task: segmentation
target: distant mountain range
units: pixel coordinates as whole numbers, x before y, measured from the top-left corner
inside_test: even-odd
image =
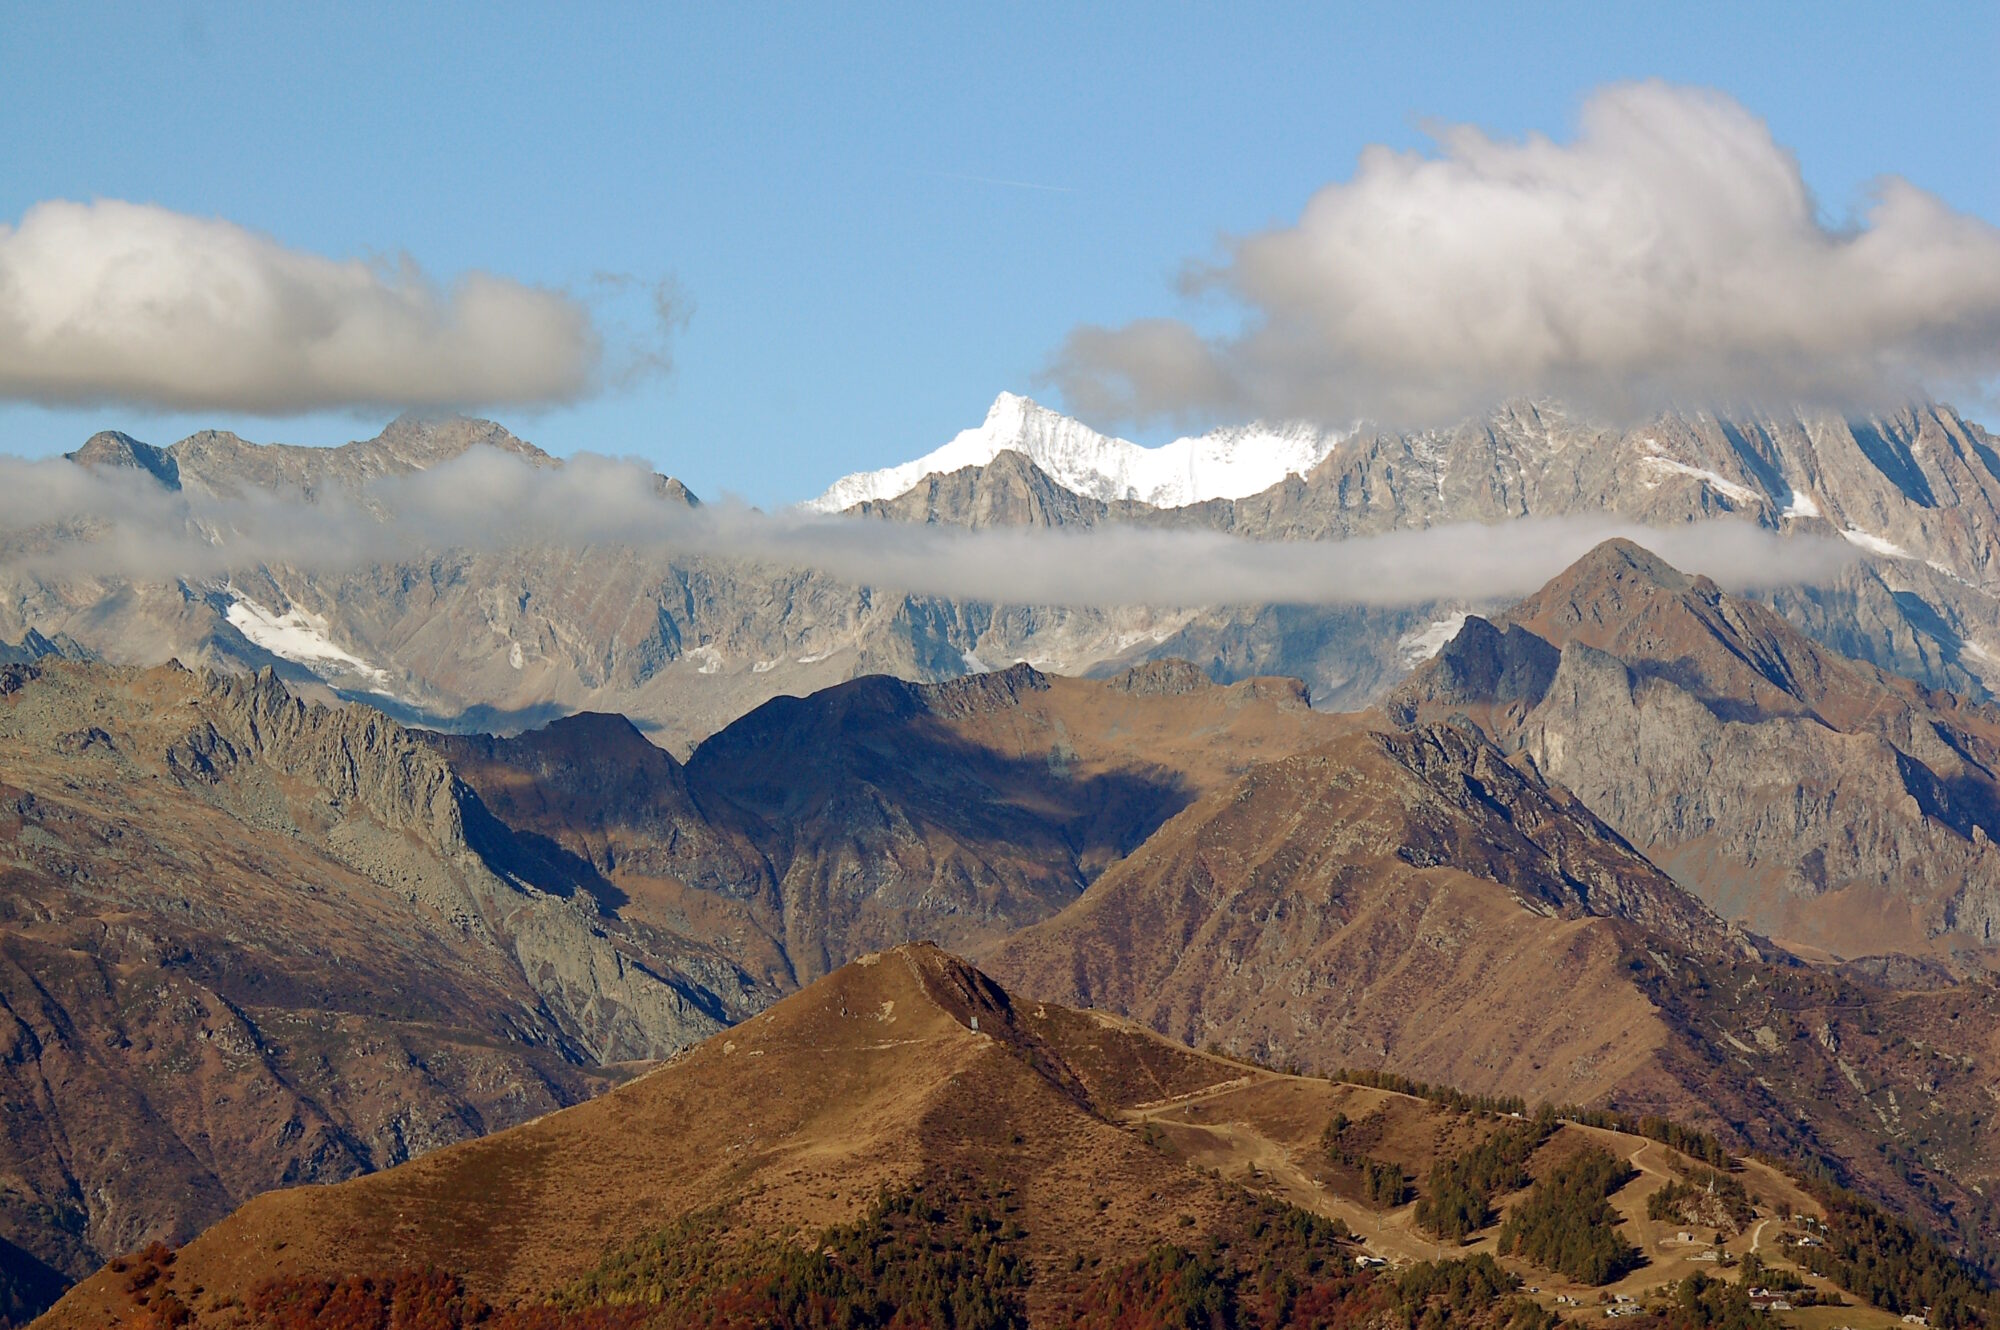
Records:
[[[619,711],[678,754],[764,700],[876,672],[932,682],[1021,660],[1060,674],[1111,675],[1147,659],[1188,658],[1222,681],[1280,673],[1305,680],[1316,706],[1343,710],[1377,701],[1447,637],[1464,614],[1502,607],[1442,602],[1387,606],[1069,607],[985,604],[842,582],[821,572],[618,548],[447,549],[341,570],[253,564],[224,577],[156,579],[0,571],[0,637],[36,632],[118,662],[272,666],[297,687],[323,686],[431,727],[512,732],[576,710]],[[1460,522],[1609,514],[1660,527],[1707,519],[1748,521],[1780,534],[1845,538],[1862,562],[1827,585],[1759,593],[1786,620],[1834,650],[1969,697],[1985,697],[2000,660],[2000,571],[1993,566],[2000,523],[2000,456],[1986,431],[1935,404],[1864,422],[1819,416],[1741,421],[1670,414],[1636,428],[1597,427],[1548,404],[1514,403],[1451,430],[1412,433],[1244,427],[1150,451],[1102,436],[1020,397],[1002,396],[984,425],[916,463],[840,482],[816,503],[874,519],[974,527],[1139,525],[1210,530],[1258,540],[1324,540]],[[494,448],[547,468],[560,463],[488,422],[401,420],[374,439],[336,449],[286,448],[205,432],[161,450],[107,433],[70,455],[82,466],[134,468],[162,486],[214,494],[353,495],[369,478],[407,475],[476,448]],[[658,502],[685,508],[695,497],[660,477]]]
[[[2000,1250],[1990,1058],[2000,874],[2000,713],[1987,700],[2000,640],[2000,458],[1988,433],[1939,405],[1873,421],[1682,418],[1611,430],[1529,403],[1438,433],[1240,431],[1188,442],[1163,463],[1015,397],[916,481],[857,479],[847,521],[998,527],[1195,529],[1262,541],[1331,540],[1461,522],[1611,513],[1658,528],[1710,519],[1847,542],[1857,560],[1829,584],[1736,595],[1629,542],[1609,542],[1518,604],[1073,609],[972,604],[719,557],[503,543],[327,568],[257,565],[206,578],[57,574],[23,557],[1,563],[0,838],[0,1041],[0,1319],[149,1239],[184,1240],[269,1188],[358,1177],[580,1101],[816,985],[858,957],[923,938],[970,956],[1015,992],[1128,1018],[1176,1041],[1311,1072],[1377,1068],[1482,1093],[1667,1114],[1849,1186],[1922,1222],[1983,1271]],[[101,433],[70,457],[142,496],[231,495],[315,503],[492,448],[551,476],[562,464],[487,422],[406,420],[345,449],[289,449],[204,433],[164,449]],[[662,476],[644,501],[684,514],[700,501]],[[13,554],[92,533],[13,533]]]

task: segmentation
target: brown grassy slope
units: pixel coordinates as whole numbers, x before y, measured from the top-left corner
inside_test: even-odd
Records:
[[[1495,1090],[1563,1101],[1600,1096],[1636,1070],[1665,1037],[1648,1004],[1619,973],[1630,919],[1646,923],[1679,944],[1711,951],[1735,946],[1717,922],[1587,814],[1507,765],[1494,749],[1465,732],[1437,726],[1406,737],[1364,733],[1260,768],[1183,812],[1063,914],[992,949],[986,963],[1016,989],[1127,1013],[1171,1036],[1326,1071],[1344,1065],[1386,1066],[1479,1091]]]
[[[971,967],[929,946],[911,946],[863,959],[642,1078],[578,1107],[345,1184],[265,1194],[182,1249],[174,1272],[208,1322],[229,1323],[219,1299],[278,1275],[329,1274],[435,1262],[496,1299],[549,1291],[588,1271],[609,1251],[692,1212],[724,1204],[744,1226],[799,1235],[858,1215],[879,1191],[957,1166],[1011,1185],[1033,1256],[1084,1250],[1124,1256],[1184,1231],[1182,1214],[1205,1231],[1228,1201],[1225,1191],[1108,1119],[1140,1097],[1183,1094],[1245,1074],[1239,1065],[1174,1048],[1120,1023],[1013,1000]],[[78,1286],[42,1323],[51,1327],[105,1325],[126,1305],[117,1275],[107,1271]]]
[[[1559,1102],[1606,1102],[1716,1127],[1738,1145],[1833,1162],[1842,1179],[1945,1232],[1975,1254],[2000,1250],[1991,1191],[1996,1146],[1991,1108],[1995,987],[1984,980],[1934,992],[1901,993],[1810,969],[1719,926],[1651,865],[1466,731],[1422,725],[1404,736],[1360,735],[1264,767],[1185,811],[1062,914],[997,946],[982,962],[1015,989],[1119,1011],[1174,1037],[1317,1070],[1374,1066],[1471,1090]],[[1594,875],[1617,889],[1578,894]]]

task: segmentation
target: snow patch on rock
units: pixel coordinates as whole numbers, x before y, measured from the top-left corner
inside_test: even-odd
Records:
[[[1908,559],[1914,557],[1906,549],[1878,535],[1849,526],[1841,531],[1843,538],[1856,546],[1876,555],[1901,559]]]
[[[1763,496],[1740,484],[1729,480],[1715,472],[1696,467],[1662,456],[1650,455],[1641,458],[1641,465],[1653,471],[1687,476],[1697,479],[1710,488],[1739,504],[1754,504],[1763,502]]]
[[[1398,640],[1398,650],[1407,664],[1413,667],[1436,656],[1458,633],[1463,627],[1468,615],[1466,611],[1459,611],[1434,621],[1423,628],[1401,636]]]
[[[1789,494],[1780,516],[1787,518],[1816,518],[1821,516],[1821,510],[1812,498],[1793,489]]]
[[[388,672],[339,646],[331,638],[329,621],[297,606],[280,614],[249,599],[232,586],[226,589],[232,600],[225,612],[226,620],[249,641],[273,655],[301,665],[321,675],[357,675],[380,687],[388,681]]]

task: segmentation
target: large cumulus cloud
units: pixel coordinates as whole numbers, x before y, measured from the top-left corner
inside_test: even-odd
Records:
[[[1437,131],[1435,154],[1368,149],[1350,180],[1320,190],[1294,226],[1231,241],[1221,263],[1192,273],[1188,289],[1225,294],[1246,316],[1239,334],[1210,338],[1171,318],[1075,330],[1055,360],[1050,376],[1080,413],[1123,420],[1225,415],[1444,424],[1515,394],[1552,395],[1600,412],[1633,417],[1668,405],[1750,407],[1806,403],[1854,409],[1927,392],[1982,391],[2000,372],[2000,230],[1897,178],[1880,182],[1865,216],[1850,230],[1825,224],[1793,158],[1746,108],[1721,93],[1648,82],[1609,87],[1587,100],[1574,141],[1502,141],[1468,125]]]
[[[54,406],[114,402],[157,408],[287,414],[321,409],[531,405],[571,399],[592,388],[602,348],[587,307],[567,295],[475,271],[442,286],[408,263],[392,268],[301,252],[234,224],[121,201],[48,202],[30,208],[17,227],[0,226],[0,397]]]

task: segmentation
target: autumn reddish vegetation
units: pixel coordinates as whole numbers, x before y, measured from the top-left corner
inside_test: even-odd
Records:
[[[302,1278],[273,1281],[255,1289],[246,1302],[247,1322],[258,1330],[619,1330],[636,1330],[655,1309],[626,1306],[567,1311],[543,1305],[498,1310],[464,1287],[456,1275],[433,1270],[411,1269],[384,1274],[349,1276],[335,1280]]]

